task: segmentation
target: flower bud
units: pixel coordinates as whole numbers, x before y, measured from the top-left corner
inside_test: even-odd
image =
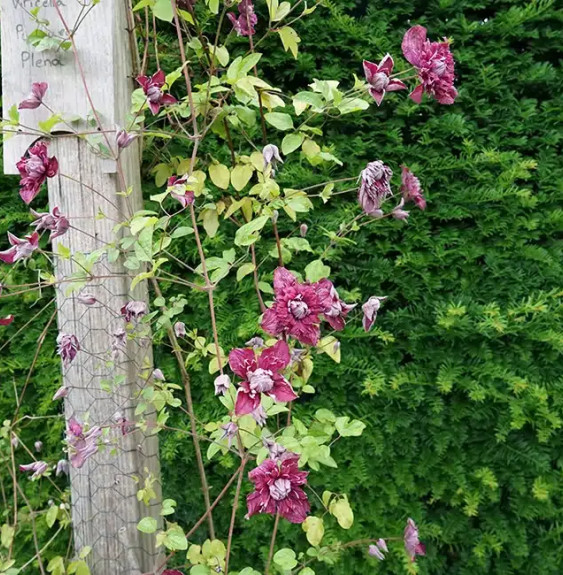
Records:
[[[34,448],[36,452],[40,452],[41,451],[43,446],[43,442],[38,440],[34,444]]]
[[[157,368],[153,370],[152,375],[153,378],[160,381],[165,381],[165,377],[163,373],[160,369]]]
[[[306,237],[308,229],[308,228],[307,224],[303,223],[300,227],[300,234],[302,238]]]
[[[96,303],[97,303],[97,299],[91,294],[85,293],[78,296],[77,299],[79,302],[85,305],[92,305]]]
[[[181,338],[182,338],[186,337],[186,327],[184,323],[182,322],[176,322],[174,325],[174,330],[176,337]]]
[[[275,224],[277,223],[279,216],[279,211],[275,209],[272,215],[272,223]]]

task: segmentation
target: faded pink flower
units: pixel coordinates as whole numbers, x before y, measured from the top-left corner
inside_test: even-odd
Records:
[[[89,457],[96,453],[98,449],[97,439],[101,436],[102,432],[101,428],[97,426],[93,426],[89,430],[85,432],[83,427],[75,418],[71,418],[67,424],[66,439],[69,450],[69,456],[71,465],[75,468],[81,468]]]
[[[225,395],[231,384],[230,377],[226,374],[217,376],[214,381],[215,395]]]
[[[267,459],[249,473],[249,479],[255,484],[255,491],[247,496],[248,517],[258,513],[265,513],[273,515],[279,514],[292,523],[302,523],[310,510],[310,505],[306,494],[301,487],[306,483],[308,472],[300,471],[298,467],[299,456],[295,454],[289,454],[280,461],[275,461],[271,459]]]
[[[426,552],[425,545],[420,542],[418,529],[414,521],[410,518],[408,518],[403,537],[404,541],[405,549],[411,560],[411,561],[415,561],[417,555],[425,556]]]
[[[262,351],[257,360],[254,349],[248,348],[241,348],[232,350],[229,355],[229,364],[233,372],[244,380],[240,382],[235,407],[235,415],[243,415],[251,413],[260,406],[262,393],[279,402],[286,402],[293,401],[297,396],[289,383],[280,372],[287,367],[290,361],[289,347],[285,341],[278,341],[275,345]]]
[[[35,462],[28,464],[23,465],[19,465],[19,471],[27,472],[34,471],[30,479],[34,480],[39,478],[47,472],[48,468],[48,464],[43,461],[35,461]]]
[[[349,312],[356,307],[356,304],[348,304],[341,300],[334,286],[330,280],[326,279],[322,279],[317,284],[317,292],[323,315],[325,320],[330,324],[332,328],[339,331],[344,329],[346,321],[346,317]]]
[[[121,308],[120,312],[123,317],[127,323],[129,323],[134,320],[134,321],[138,321],[148,313],[148,307],[146,303],[142,301],[130,301]]]
[[[39,107],[42,103],[42,101],[48,88],[48,84],[45,82],[36,82],[31,85],[31,91],[27,97],[18,105],[18,109],[35,109]]]
[[[419,209],[424,210],[426,207],[426,200],[425,200],[419,179],[412,173],[410,169],[405,166],[401,166],[401,186],[400,190],[405,202],[412,201]]]
[[[66,367],[73,361],[77,354],[81,349],[78,340],[75,335],[71,335],[60,332],[57,338],[58,349],[57,353],[60,355],[64,366]]]
[[[393,59],[390,54],[387,54],[378,65],[374,63],[364,60],[363,65],[366,80],[370,85],[369,92],[379,107],[384,97],[386,92],[396,91],[408,88],[402,81],[390,78],[390,75],[393,69],[394,63]]]
[[[17,163],[17,168],[20,173],[20,195],[23,201],[28,204],[32,201],[39,192],[42,184],[48,178],[54,177],[58,171],[58,160],[54,157],[49,158],[47,154],[47,145],[43,142],[37,142],[27,150],[26,154]]]
[[[171,196],[181,203],[184,208],[194,203],[195,199],[195,192],[187,189],[187,176],[173,176],[168,179],[168,188],[171,189]]]
[[[390,180],[393,174],[392,169],[381,161],[377,160],[367,164],[366,168],[361,172],[360,177],[361,181],[359,189],[358,200],[360,205],[366,214],[377,217],[381,215],[380,210],[383,200],[391,194]]]
[[[261,325],[262,329],[268,333],[275,336],[285,333],[292,336],[302,343],[315,346],[320,338],[319,316],[322,312],[322,307],[317,293],[316,286],[309,283],[299,283],[293,274],[283,267],[278,267],[274,273],[274,282],[275,300],[271,308],[267,309],[264,313]]]
[[[30,235],[26,235],[23,239],[19,238],[7,231],[8,240],[12,247],[0,252],[0,260],[6,263],[11,264],[28,257],[39,247],[39,235],[36,231]]]
[[[182,322],[176,322],[173,327],[176,337],[181,338],[185,338],[187,334],[186,331],[186,327],[184,323]]]
[[[124,149],[128,147],[134,140],[138,135],[129,133],[124,129],[117,129],[116,132],[115,139],[118,149]]]
[[[64,385],[60,386],[53,396],[52,399],[54,401],[61,399],[68,396],[69,391],[67,387]]]
[[[41,213],[30,208],[31,215],[36,219],[31,224],[37,231],[46,230],[51,232],[49,239],[50,242],[55,238],[61,236],[67,232],[70,226],[68,219],[65,216],[61,215],[59,207],[54,207],[51,213],[47,212]]]
[[[220,438],[221,440],[226,438],[228,441],[229,449],[232,445],[233,440],[237,435],[239,427],[232,421],[227,423],[220,426],[223,432]]]
[[[11,314],[0,319],[0,326],[5,326],[9,325],[14,321],[14,317],[13,314]]]
[[[158,114],[160,107],[176,103],[178,101],[172,95],[163,93],[162,89],[166,81],[165,74],[162,70],[158,70],[155,74],[150,77],[144,76],[137,77],[137,81],[142,88],[147,98],[149,107],[151,111],[154,115]]]
[[[457,95],[457,91],[454,86],[454,60],[450,50],[450,43],[445,39],[441,42],[432,42],[427,39],[427,29],[419,25],[411,28],[405,33],[402,43],[402,48],[404,56],[416,69],[421,84],[416,87],[410,96],[413,101],[420,104],[424,91],[441,104],[453,104]]]
[[[254,10],[254,6],[252,0],[242,0],[238,6],[239,15],[238,19],[232,12],[227,15],[233,26],[233,28],[237,33],[238,36],[253,36],[255,32],[254,26],[257,24],[258,20]]]
[[[363,327],[366,332],[370,331],[375,321],[382,302],[386,299],[386,296],[380,297],[376,296],[372,296],[362,305],[363,317]]]

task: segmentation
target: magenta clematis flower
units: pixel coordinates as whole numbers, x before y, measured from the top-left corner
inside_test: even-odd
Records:
[[[75,468],[81,468],[89,457],[90,457],[98,451],[97,439],[101,436],[102,432],[101,428],[97,426],[93,426],[89,430],[85,432],[83,427],[75,418],[71,418],[68,423],[66,434],[66,439],[69,450],[70,464]]]
[[[366,214],[377,217],[382,215],[380,208],[384,199],[391,194],[390,180],[393,174],[392,169],[381,161],[377,160],[367,164],[366,168],[361,172],[360,177],[361,181],[359,190],[358,199],[360,205]]]
[[[255,484],[255,491],[247,496],[247,505],[248,511],[247,518],[258,513],[265,513],[273,515],[279,514],[292,523],[302,523],[311,509],[306,495],[301,486],[306,483],[308,472],[300,471],[298,467],[299,455],[288,453],[281,461],[275,461],[271,459],[267,459],[249,473],[249,479]]]
[[[134,321],[138,321],[148,313],[148,307],[146,303],[142,301],[130,301],[121,308],[120,312],[123,317],[127,323],[129,323],[134,320]]]
[[[386,299],[386,296],[380,297],[376,296],[372,296],[362,305],[363,317],[363,327],[366,332],[370,331],[375,321],[382,302]]]
[[[356,307],[356,304],[347,304],[341,300],[331,281],[327,279],[322,279],[317,284],[317,292],[322,308],[322,313],[326,321],[330,324],[332,328],[339,331],[344,329],[346,321],[346,317],[349,312]]]
[[[8,240],[12,247],[6,250],[0,252],[0,260],[6,263],[11,264],[28,257],[38,248],[39,236],[38,232],[34,232],[30,235],[26,235],[23,239],[19,238],[7,231]]]
[[[49,239],[50,242],[55,238],[61,236],[67,232],[70,226],[68,219],[60,213],[60,209],[58,207],[54,207],[51,213],[47,212],[43,213],[37,212],[31,208],[30,211],[35,220],[31,224],[37,231],[48,230],[51,232]]]
[[[34,471],[30,479],[34,480],[39,478],[47,472],[48,468],[48,464],[43,461],[36,461],[30,464],[20,465],[18,470],[25,472]]]
[[[20,173],[20,195],[23,201],[28,204],[32,201],[39,192],[42,184],[48,178],[54,177],[58,171],[58,161],[54,156],[49,158],[47,154],[47,145],[43,142],[37,142],[27,150],[26,154],[17,162],[17,168]]]
[[[254,26],[257,24],[258,20],[254,10],[254,6],[252,0],[242,0],[238,6],[239,15],[238,18],[232,13],[228,13],[228,17],[232,24],[234,29],[237,33],[238,36],[252,36],[255,34],[255,30]]]
[[[408,518],[403,537],[404,541],[405,549],[411,560],[411,561],[415,561],[417,555],[425,556],[426,552],[425,545],[420,542],[418,528],[415,523],[411,518]]]
[[[214,380],[215,395],[225,395],[229,388],[231,384],[230,377],[225,374],[219,376]]]
[[[388,92],[402,90],[408,87],[400,80],[389,78],[393,69],[394,63],[393,59],[390,54],[387,54],[378,65],[374,63],[364,60],[363,65],[366,80],[370,85],[369,92],[379,107],[387,91]]]
[[[261,325],[262,329],[268,333],[275,336],[285,333],[294,337],[303,344],[316,345],[320,337],[319,316],[323,310],[317,292],[316,286],[309,283],[299,283],[293,274],[283,267],[278,267],[274,273],[274,281],[275,301],[271,308],[267,309],[264,313]]]
[[[453,104],[457,95],[457,91],[454,86],[454,60],[450,50],[450,43],[445,39],[441,42],[432,42],[427,39],[427,29],[419,25],[411,28],[405,33],[402,43],[402,48],[405,58],[415,67],[421,84],[416,87],[410,96],[413,101],[420,104],[424,91],[441,104]]]
[[[163,570],[162,575],[184,575],[181,571],[173,569],[168,569],[164,571]]]
[[[423,195],[419,179],[405,166],[401,166],[401,186],[400,190],[405,202],[412,201],[419,209],[424,210],[426,207],[426,201]]]
[[[168,179],[168,188],[171,189],[171,196],[181,203],[184,208],[194,203],[195,199],[195,192],[187,189],[187,176],[173,176]]]
[[[154,115],[158,114],[160,107],[176,103],[178,101],[172,95],[163,93],[162,89],[166,81],[164,72],[162,70],[158,70],[155,74],[150,77],[144,76],[137,77],[137,81],[142,88],[147,98],[149,107],[151,111]]]
[[[9,325],[14,321],[14,317],[13,314],[11,314],[0,319],[0,326],[5,326]]]
[[[75,335],[71,335],[60,332],[57,338],[58,349],[57,353],[60,355],[64,366],[66,367],[73,361],[77,354],[81,349],[78,340]]]
[[[229,355],[229,364],[233,372],[243,379],[238,390],[235,408],[235,415],[243,415],[251,413],[261,405],[261,394],[264,393],[279,402],[286,402],[293,401],[297,396],[289,383],[280,372],[287,367],[290,361],[289,347],[285,341],[278,341],[275,345],[262,351],[257,360],[254,349],[248,348],[241,348],[232,350]]]
[[[42,103],[43,99],[48,88],[48,84],[45,82],[36,82],[32,83],[31,90],[30,94],[18,105],[18,109],[35,109],[39,107]]]

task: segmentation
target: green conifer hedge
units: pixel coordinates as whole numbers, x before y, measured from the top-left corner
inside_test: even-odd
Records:
[[[340,467],[332,473],[311,473],[311,486],[349,494],[356,520],[347,537],[400,535],[408,515],[416,519],[429,553],[417,563],[421,575],[558,575],[563,573],[563,402],[561,306],[561,190],[563,172],[559,155],[562,76],[558,68],[561,16],[553,0],[439,0],[429,1],[335,0],[303,23],[301,57],[296,63],[280,50],[264,68],[272,83],[300,86],[316,78],[337,77],[349,83],[352,72],[360,75],[362,58],[378,61],[388,50],[398,59],[402,33],[413,23],[427,26],[430,38],[453,37],[460,97],[451,108],[427,101],[418,107],[402,93],[388,95],[381,108],[333,122],[327,135],[349,174],[359,172],[369,160],[382,159],[398,173],[403,162],[419,176],[428,197],[428,210],[412,212],[408,224],[384,220],[361,231],[353,244],[329,252],[334,281],[350,299],[363,300],[372,295],[387,295],[374,331],[366,335],[357,320],[342,334],[342,364],[320,355],[311,382],[317,393],[314,407],[300,401],[294,413],[306,421],[321,404],[363,420],[369,428],[356,442],[334,444],[333,455]],[[2,331],[0,417],[9,416],[14,404],[13,382],[21,390],[37,340],[53,308],[32,319],[53,294],[34,294],[0,307],[0,315],[15,313],[19,322]],[[165,492],[178,500],[179,520],[189,526],[201,513],[192,503],[199,488],[191,445],[179,437],[161,435]],[[223,347],[228,349],[255,335],[257,310],[250,281],[229,280],[233,288],[220,290],[217,305]],[[49,399],[58,385],[59,365],[53,354],[55,333],[53,325],[39,358],[25,412],[56,413]],[[343,554],[338,564],[315,568],[318,574],[404,573],[407,566],[398,552],[381,564],[360,549]],[[326,245],[323,229],[335,230],[340,221],[356,211],[354,194],[335,197],[308,223],[312,246]],[[17,194],[17,180],[0,176],[2,205],[0,235],[30,220]],[[271,520],[257,516],[235,536],[235,547],[266,555]],[[197,410],[204,420],[219,414],[206,364],[194,373]],[[189,292],[182,320],[192,329],[208,325],[206,296]],[[219,491],[236,462],[228,455],[210,462],[212,490]],[[293,187],[308,185],[311,167],[304,162],[299,170],[281,172],[282,184]],[[169,375],[176,370],[167,347],[157,348],[157,364]],[[59,451],[62,421],[45,441],[49,453]],[[280,528],[279,546],[293,537],[294,525]],[[222,234],[205,242],[208,250],[221,251]],[[26,318],[32,322],[23,334],[7,342]],[[259,258],[268,257],[272,244],[258,243]],[[146,197],[155,190],[153,176],[146,172]],[[307,259],[295,256],[289,267],[301,270]],[[24,281],[25,272],[11,272],[10,282]],[[182,253],[196,252],[188,237]],[[175,54],[161,56],[173,67]],[[188,426],[177,416],[174,425]],[[228,526],[219,522],[220,534]]]

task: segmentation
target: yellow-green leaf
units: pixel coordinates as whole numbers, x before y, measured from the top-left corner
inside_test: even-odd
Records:
[[[289,26],[286,26],[278,30],[285,52],[290,51],[297,60],[298,50],[298,45],[301,40],[297,33],[294,29]]]
[[[213,183],[218,187],[222,189],[227,189],[229,186],[230,178],[230,174],[229,170],[225,165],[221,164],[212,164],[209,168],[209,175]]]
[[[319,546],[321,542],[324,535],[324,524],[323,519],[313,516],[309,516],[302,524],[302,528],[306,535],[307,539],[311,545],[315,546],[315,547]]]
[[[242,191],[246,186],[250,180],[252,176],[254,170],[252,165],[248,164],[239,164],[233,168],[230,175],[232,184],[236,191]]]
[[[253,263],[246,263],[244,264],[238,268],[236,277],[237,281],[241,281],[244,277],[248,275],[254,271],[255,267]]]

